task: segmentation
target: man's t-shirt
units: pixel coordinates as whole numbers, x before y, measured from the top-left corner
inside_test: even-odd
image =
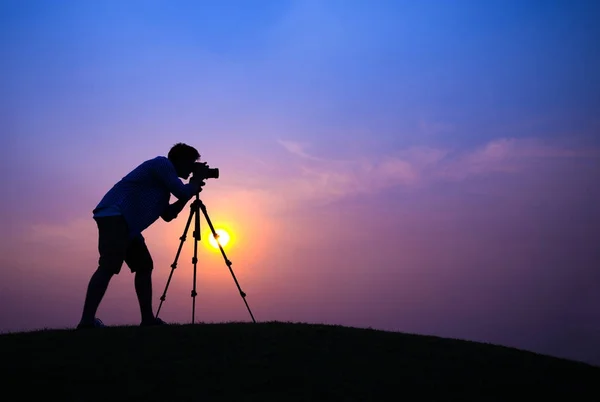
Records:
[[[159,218],[169,204],[171,194],[180,199],[189,199],[195,195],[195,186],[189,183],[185,185],[178,176],[174,166],[168,158],[163,156],[159,156],[144,162],[129,173],[113,186],[105,195],[93,211],[93,217],[123,215],[128,225],[132,237],[137,236]]]

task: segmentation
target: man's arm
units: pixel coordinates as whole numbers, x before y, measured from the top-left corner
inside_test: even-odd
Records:
[[[167,206],[161,217],[164,221],[169,222],[174,219],[175,219],[185,206],[189,199],[182,198]],[[202,191],[202,186],[205,184],[204,181],[195,178],[190,179],[190,183],[199,188],[198,192]]]
[[[187,203],[188,199],[179,199],[173,203],[167,206],[167,207],[161,216],[161,217],[164,221],[169,222],[177,217]]]
[[[184,184],[177,175],[176,171],[172,164],[168,160],[164,159],[161,164],[155,166],[155,173],[157,177],[169,190],[178,200],[185,200],[186,202],[198,192],[202,185],[197,182],[192,180],[187,184]]]

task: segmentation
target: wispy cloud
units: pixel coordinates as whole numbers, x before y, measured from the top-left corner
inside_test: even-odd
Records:
[[[518,173],[531,168],[536,161],[551,160],[559,158],[600,158],[600,149],[579,149],[569,148],[557,145],[549,145],[538,139],[530,138],[524,139],[502,138],[489,142],[481,147],[460,154],[440,167],[436,174],[439,177],[452,180],[465,179],[474,176],[479,176],[491,173]]]
[[[303,158],[316,160],[320,159],[311,155],[306,152],[307,144],[293,141],[285,140],[276,140],[282,146],[289,152],[294,155]]]
[[[278,194],[292,202],[298,200],[328,201],[363,193],[376,193],[393,187],[420,188],[441,181],[456,181],[496,173],[514,174],[532,168],[537,161],[544,160],[550,163],[557,158],[600,158],[599,150],[576,149],[544,144],[541,140],[529,139],[501,138],[487,143],[480,147],[464,151],[426,147],[413,147],[391,153],[387,156],[372,158],[362,156],[352,160],[341,160],[318,158],[308,152],[309,144],[290,141],[279,140],[279,144],[296,159],[291,159],[289,163],[297,163],[297,169],[293,175],[282,180],[276,185]]]

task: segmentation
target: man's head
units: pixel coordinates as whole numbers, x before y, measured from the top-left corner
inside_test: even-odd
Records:
[[[168,154],[168,158],[173,164],[177,172],[178,176],[186,180],[193,171],[194,164],[200,157],[199,152],[195,148],[183,143],[176,143],[170,150]]]

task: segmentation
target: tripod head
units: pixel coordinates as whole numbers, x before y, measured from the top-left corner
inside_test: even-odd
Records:
[[[206,183],[205,184],[205,179],[203,179],[198,176],[192,176],[189,181],[189,183],[193,184],[198,185],[198,190],[195,195],[196,199],[198,198],[199,194],[203,189]]]

